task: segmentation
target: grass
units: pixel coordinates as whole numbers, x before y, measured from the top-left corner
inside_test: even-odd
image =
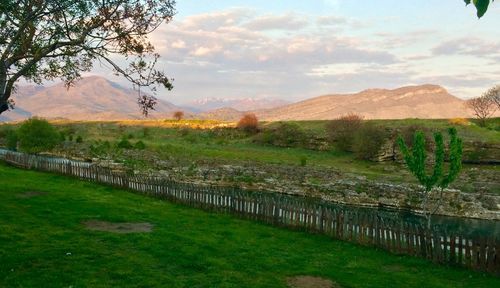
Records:
[[[286,287],[286,277],[300,275],[311,275],[332,279],[344,287],[500,287],[500,279],[462,269],[438,266],[421,259],[394,255],[370,248],[333,240],[328,237],[281,229],[254,222],[236,219],[227,215],[213,214],[120,190],[50,174],[19,170],[0,164],[0,287]],[[92,219],[121,222],[148,222],[155,225],[152,234],[116,234],[86,230],[81,222]],[[19,195],[28,191],[37,191],[47,193],[31,198],[20,198]]]

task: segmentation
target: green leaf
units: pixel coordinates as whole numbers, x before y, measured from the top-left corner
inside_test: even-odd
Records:
[[[471,3],[471,0],[464,0],[465,4],[468,5]]]
[[[490,1],[488,0],[473,0],[473,2],[477,10],[477,14],[478,18],[481,18],[486,12],[488,8]]]

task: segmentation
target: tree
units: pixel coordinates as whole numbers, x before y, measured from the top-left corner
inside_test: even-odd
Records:
[[[455,128],[449,128],[448,131],[450,137],[449,150],[449,170],[447,175],[444,174],[443,169],[445,157],[445,150],[442,133],[434,133],[435,149],[435,156],[432,175],[427,175],[427,161],[425,137],[423,131],[416,131],[414,137],[413,146],[411,149],[407,147],[405,142],[401,136],[397,140],[407,166],[410,171],[425,189],[421,195],[423,213],[427,221],[427,228],[431,229],[431,217],[439,208],[442,202],[443,190],[449,186],[457,177],[462,167],[462,140],[457,136],[457,132]],[[431,207],[432,193],[435,186],[439,187],[439,194],[435,200],[437,200],[434,207]]]
[[[375,160],[380,153],[383,146],[386,143],[388,134],[386,130],[382,127],[371,123],[366,123],[362,125],[356,130],[350,132],[355,135],[352,144],[352,149],[356,158],[366,160]]]
[[[471,109],[472,109],[475,116],[478,120],[481,127],[486,127],[486,120],[491,117],[497,108],[495,103],[486,95],[488,94],[483,94],[481,97],[474,98],[467,100],[466,105]]]
[[[353,151],[353,144],[355,135],[354,132],[358,130],[362,126],[363,122],[363,117],[356,114],[351,113],[330,121],[327,125],[327,133],[329,137],[330,142],[334,143],[336,148],[342,151]]]
[[[251,113],[247,113],[249,114],[246,114],[241,118],[237,124],[237,128],[238,128],[247,132],[251,132],[252,133],[257,131],[258,129],[258,120],[255,114]]]
[[[164,73],[155,69],[159,56],[155,51],[147,36],[162,23],[170,21],[174,14],[174,0],[67,0],[63,1],[49,0],[2,0],[0,4],[0,114],[14,107],[14,101],[10,98],[16,83],[21,78],[39,84],[44,80],[62,79],[68,88],[81,78],[81,73],[90,70],[96,61],[111,68],[116,75],[120,75],[132,82],[139,92],[138,103],[145,115],[156,105],[155,96],[141,95],[141,88],[149,87],[154,94],[158,85],[162,85],[169,90],[173,88],[171,82]],[[111,56],[122,56],[128,64],[119,65],[117,58]]]
[[[184,116],[184,112],[182,111],[175,111],[173,115],[174,119],[177,119],[175,120],[180,121]]]
[[[57,144],[61,142],[60,134],[48,121],[41,119],[36,118],[32,118],[23,122],[17,131],[18,142],[19,150],[27,153],[34,154],[42,152],[46,152],[52,150]]]
[[[484,95],[487,99],[492,102],[492,105],[496,105],[497,109],[500,109],[500,85],[497,85],[487,91]]]
[[[464,1],[466,4],[467,5],[471,4],[472,1],[475,7],[476,7],[477,13],[478,18],[481,18],[487,11],[490,4],[490,0],[464,0]],[[494,0],[491,0],[491,2],[494,2]]]

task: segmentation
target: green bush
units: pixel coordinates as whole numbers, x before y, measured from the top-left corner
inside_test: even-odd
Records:
[[[307,165],[307,158],[306,156],[302,156],[301,158],[300,156],[300,166],[304,166],[303,167]]]
[[[303,147],[306,141],[307,136],[303,129],[297,124],[293,123],[283,122],[274,128],[265,130],[254,138],[256,142],[263,144],[267,144],[280,147]]]
[[[78,135],[80,136],[77,136],[76,141],[78,143],[83,143],[83,139],[82,136]]]
[[[387,131],[383,127],[368,123],[360,126],[354,133],[353,145],[352,147],[356,158],[366,160],[373,160],[379,153],[382,147],[387,140],[388,136]]]
[[[15,130],[10,129],[6,131],[5,136],[5,142],[7,149],[15,151],[17,150],[18,138],[18,136]]]
[[[327,123],[327,133],[329,140],[329,142],[333,144],[335,148],[341,151],[352,152],[354,143],[355,133],[363,124],[363,119],[361,116],[354,114],[348,114],[340,117]]]
[[[34,154],[46,151],[52,150],[55,146],[61,142],[61,138],[58,132],[48,121],[41,119],[35,118],[31,118],[31,119],[24,121],[20,127],[17,132],[19,150],[27,153]]]
[[[105,141],[103,142],[99,140],[96,143],[95,141],[95,145],[93,144],[90,145],[90,152],[95,156],[100,156],[108,154],[111,150],[111,145],[109,141]]]
[[[143,141],[139,141],[135,143],[134,148],[140,150],[144,150],[146,147],[145,143]]]
[[[117,147],[121,149],[129,149],[133,148],[133,146],[128,139],[123,138],[119,143],[118,141]]]

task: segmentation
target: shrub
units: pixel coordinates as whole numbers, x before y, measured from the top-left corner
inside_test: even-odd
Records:
[[[136,142],[134,146],[134,148],[139,150],[143,150],[147,147],[146,146],[144,142],[140,140],[141,141]]]
[[[417,131],[421,131],[422,132],[425,139],[426,147],[426,151],[432,151],[432,144],[431,146],[432,141],[431,137],[428,135],[432,134],[428,131],[428,129],[419,125],[412,125],[410,126],[404,127],[401,131],[400,137],[411,147],[413,147],[414,136]]]
[[[371,124],[364,124],[355,131],[354,136],[353,144],[352,148],[356,158],[366,160],[373,160],[379,153],[382,147],[386,141],[388,134],[386,130],[382,127]]]
[[[448,120],[449,124],[454,125],[466,126],[470,125],[470,123],[468,119],[464,118],[453,118]]]
[[[184,112],[182,111],[175,111],[173,114],[173,118],[178,121],[182,120],[184,116]]]
[[[133,147],[129,140],[125,138],[123,138],[119,143],[118,141],[117,147],[121,149],[129,149],[133,148]]]
[[[304,166],[303,167],[307,165],[307,158],[306,156],[302,156],[301,158],[300,156],[300,166]]]
[[[266,130],[259,134],[255,139],[256,142],[263,144],[267,144],[275,146],[284,147],[300,147],[304,146],[307,137],[305,132],[301,128],[298,124],[285,122],[281,123],[275,128]]]
[[[57,131],[48,121],[41,119],[35,118],[31,118],[31,119],[24,121],[20,127],[17,132],[19,143],[19,149],[24,152],[32,154],[52,150],[61,140],[60,134]]]
[[[249,113],[250,114],[245,114],[239,121],[237,124],[237,128],[250,133],[254,133],[258,131],[258,120],[255,114]]]
[[[342,151],[353,152],[354,132],[356,131],[362,126],[363,122],[363,117],[359,115],[351,113],[330,121],[327,125],[327,132],[329,140],[336,148]]]
[[[93,155],[97,156],[101,156],[106,154],[110,152],[111,148],[111,145],[109,141],[105,141],[103,142],[99,140],[94,144],[96,145],[90,145],[90,150]]]
[[[76,141],[78,143],[83,143],[83,139],[82,136],[78,135],[80,136],[77,136]]]
[[[12,130],[10,129],[6,131],[5,136],[5,142],[7,149],[15,151],[17,150],[18,138],[18,136],[15,130]]]

